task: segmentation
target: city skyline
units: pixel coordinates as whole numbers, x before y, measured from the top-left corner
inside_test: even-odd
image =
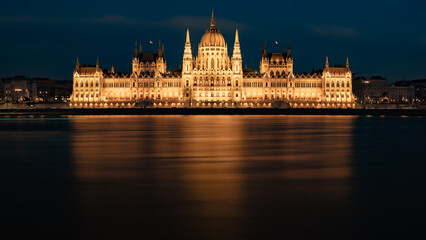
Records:
[[[169,70],[180,66],[186,28],[190,28],[194,40],[192,46],[196,55],[196,44],[200,39],[206,27],[211,7],[215,8],[217,24],[226,39],[232,39],[236,26],[240,34],[243,65],[258,70],[263,45],[266,40],[271,51],[283,51],[290,40],[296,63],[294,67],[296,72],[305,72],[313,67],[324,68],[325,57],[329,56],[330,64],[340,64],[349,56],[351,63],[351,68],[356,75],[381,75],[393,82],[398,80],[422,78],[426,77],[426,72],[422,65],[422,57],[426,52],[426,36],[421,21],[421,10],[426,5],[419,1],[385,3],[381,1],[368,4],[364,1],[340,4],[333,1],[321,3],[288,1],[281,3],[266,3],[260,7],[252,4],[230,3],[225,5],[223,0],[205,4],[190,1],[184,4],[166,3],[168,7],[161,8],[159,3],[137,3],[124,1],[119,4],[111,2],[100,4],[96,1],[85,4],[82,10],[79,0],[72,4],[56,3],[52,1],[43,1],[43,5],[24,1],[23,5],[18,7],[18,3],[7,3],[0,13],[1,30],[9,37],[0,39],[3,57],[0,61],[0,76],[23,75],[72,80],[72,70],[76,56],[80,58],[81,63],[94,63],[99,55],[101,68],[110,68],[113,63],[116,71],[129,72],[132,66],[125,60],[132,56],[135,39],[142,43],[145,51],[156,51],[159,39],[165,44],[165,54]]]

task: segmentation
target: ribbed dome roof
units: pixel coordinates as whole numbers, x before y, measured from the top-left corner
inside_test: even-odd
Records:
[[[202,47],[203,46],[216,46],[225,47],[225,41],[223,35],[218,31],[213,32],[209,29],[203,36],[200,43]]]
[[[201,39],[200,44],[202,46],[217,46],[224,47],[226,46],[225,41],[223,36],[217,28],[216,30],[215,23],[215,22],[213,14],[212,12],[211,24],[210,22],[210,27],[206,32]]]

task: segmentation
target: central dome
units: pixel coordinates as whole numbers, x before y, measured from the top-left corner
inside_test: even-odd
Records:
[[[200,44],[202,47],[209,46],[213,46],[226,47],[225,41],[223,36],[217,28],[216,30],[215,23],[215,22],[213,14],[212,12],[212,17],[210,25],[210,27],[206,32],[201,39]]]

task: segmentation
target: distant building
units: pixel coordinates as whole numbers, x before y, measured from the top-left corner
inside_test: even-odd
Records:
[[[401,86],[393,84],[392,84],[390,88],[391,89],[390,94],[389,94],[392,101],[392,102],[397,103],[413,103],[415,98],[415,88],[413,85],[405,86]]]
[[[7,102],[19,102],[30,101],[32,98],[32,93],[33,93],[31,81],[30,79],[24,76],[13,76],[15,77],[4,78],[2,79],[3,85],[3,91],[4,101]]]
[[[405,87],[413,86],[414,88],[414,95],[415,101],[420,102],[425,102],[426,100],[426,79],[419,79],[415,80],[407,81],[406,80],[394,82],[396,86]],[[411,88],[410,91],[412,91]]]
[[[45,78],[30,78],[23,76],[15,76],[13,77],[4,78],[0,80],[0,102],[7,103],[36,102],[65,102],[69,101],[69,98],[72,91],[72,81],[60,81],[52,80]]]
[[[393,84],[389,84],[385,78],[380,76],[373,76],[368,79],[364,77],[358,77],[353,80],[353,91],[359,103],[367,104],[388,103],[410,103],[414,102],[415,98],[415,88],[411,81],[400,81]]]
[[[56,81],[55,83],[54,92],[55,98],[55,102],[68,102],[72,93],[72,83],[71,81],[67,81],[63,80],[65,81]]]
[[[37,92],[35,101],[40,102],[54,102],[55,98],[55,83],[56,81],[44,78],[36,78],[38,79],[34,79],[36,83],[37,89],[36,87]]]
[[[364,77],[358,77],[353,80],[353,91],[359,103],[385,103],[390,102],[389,94],[390,92],[390,86],[385,77],[377,76],[373,76],[368,79]]]

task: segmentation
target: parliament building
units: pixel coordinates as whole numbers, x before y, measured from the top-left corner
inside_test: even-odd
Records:
[[[238,31],[236,30],[232,56],[228,55],[228,46],[223,36],[216,27],[213,13],[209,28],[202,37],[198,47],[198,56],[193,56],[191,47],[189,29],[187,29],[182,64],[182,68],[172,71],[168,71],[164,54],[164,45],[159,45],[158,52],[144,52],[135,46],[131,73],[116,73],[113,68],[105,70],[101,70],[98,59],[95,66],[80,65],[78,58],[73,76],[73,92],[71,98],[70,107],[77,108],[121,108],[144,107],[179,108],[296,108],[355,108],[354,97],[352,90],[352,76],[347,58],[346,64],[338,67],[329,66],[327,57],[324,70],[314,71],[310,74],[299,74],[293,72],[293,59],[290,46],[283,52],[271,53],[267,51],[266,42],[262,52],[259,71],[243,68]]]

